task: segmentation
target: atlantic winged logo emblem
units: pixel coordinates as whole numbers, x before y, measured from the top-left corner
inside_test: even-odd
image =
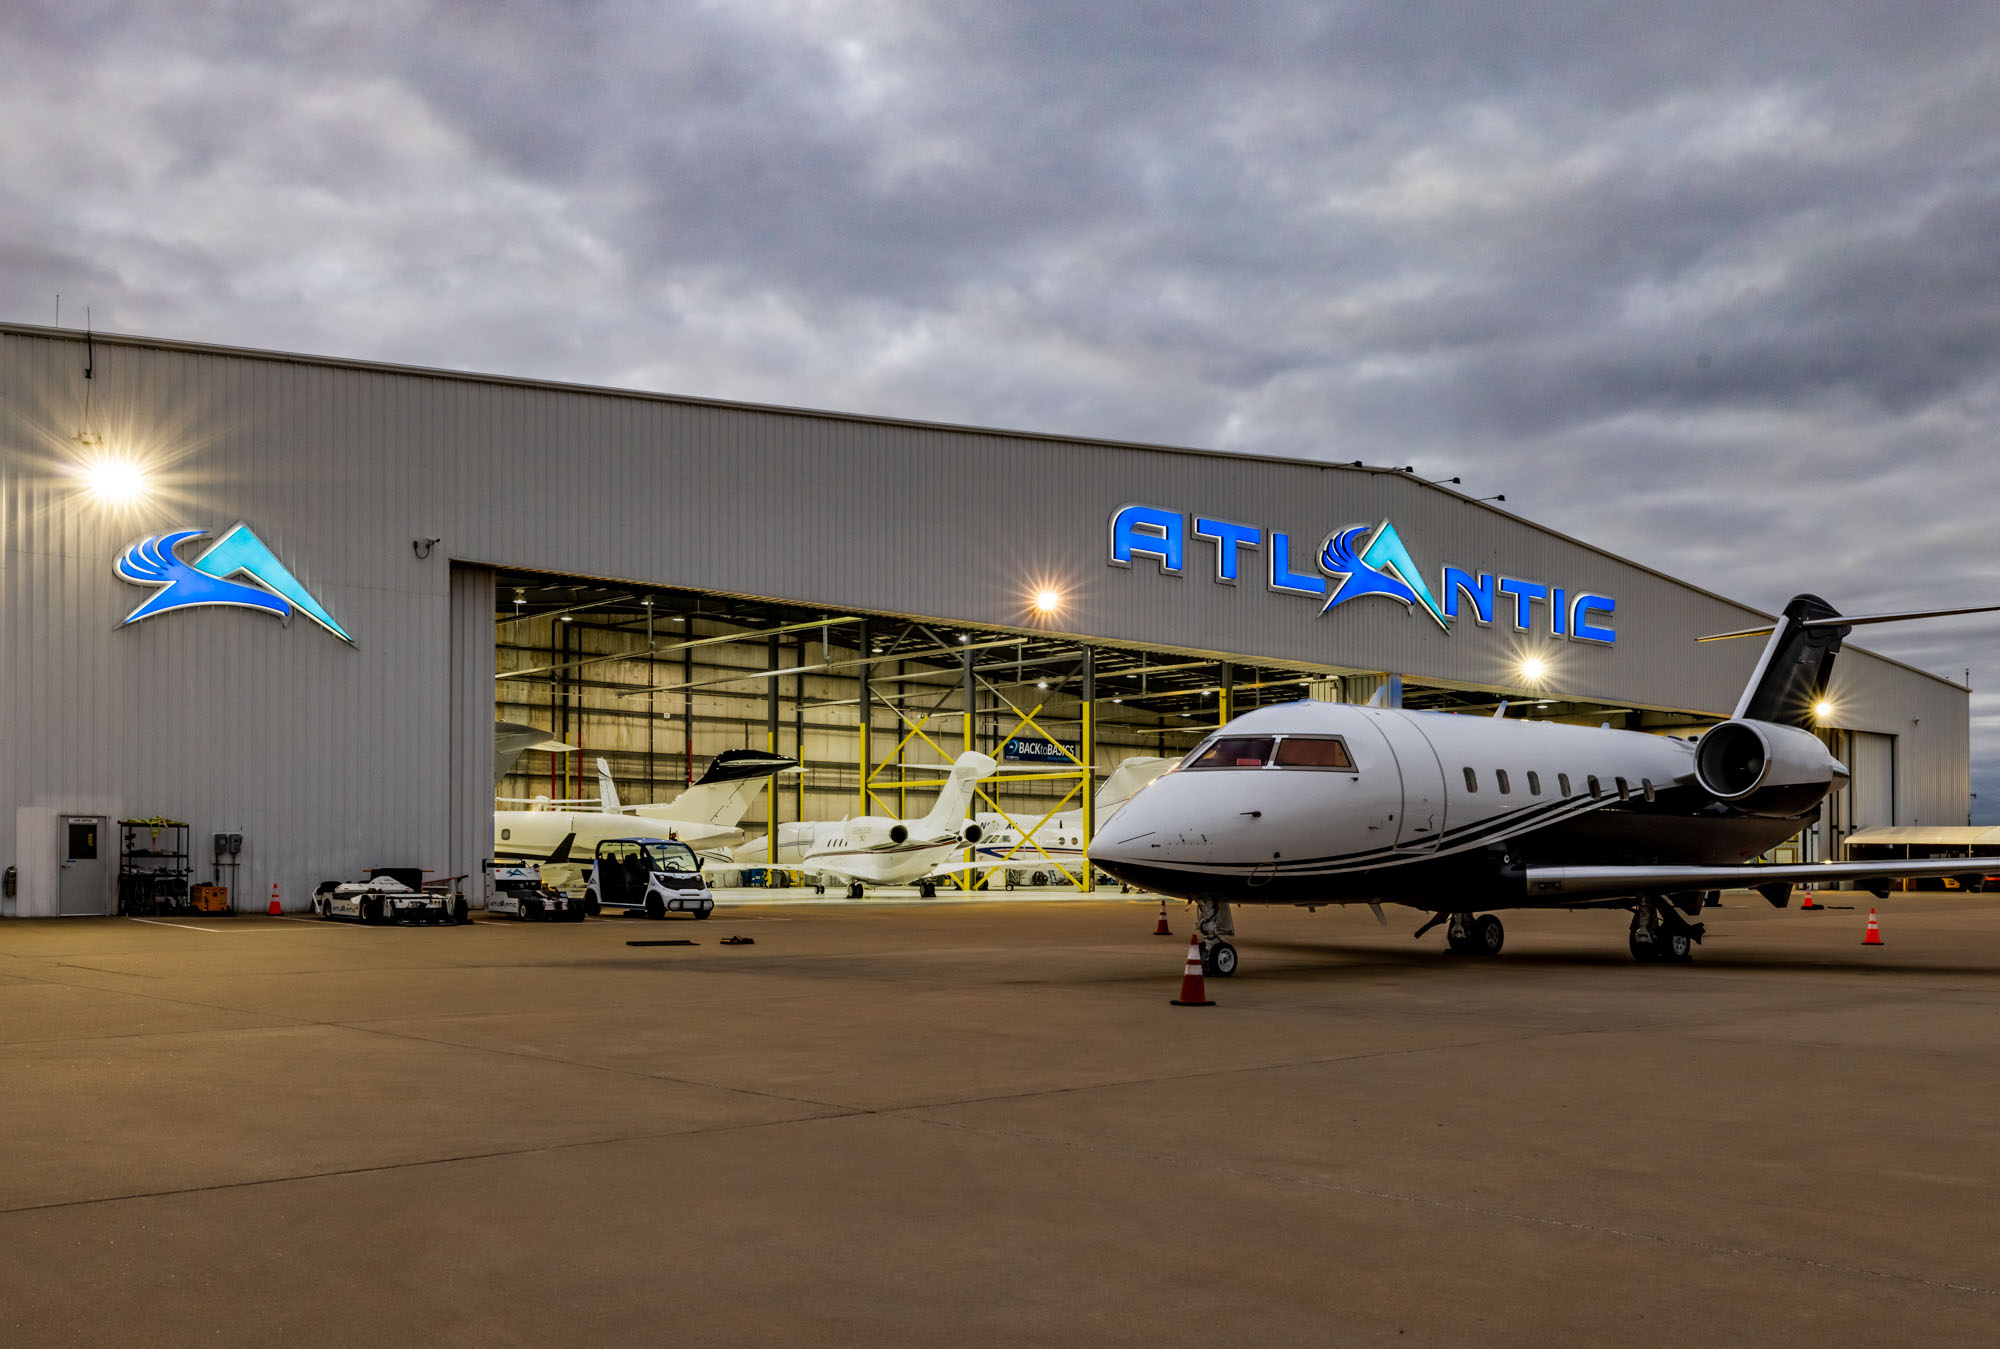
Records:
[[[296,610],[351,646],[353,640],[250,528],[239,522],[191,562],[182,559],[177,552],[184,544],[209,537],[209,531],[189,529],[150,536],[130,545],[115,562],[116,575],[131,584],[156,587],[155,592],[129,614],[121,626],[177,610],[214,606],[247,608],[265,612],[288,623]]]
[[[1372,529],[1367,525],[1350,526],[1327,537],[1318,562],[1322,571],[1339,581],[1329,594],[1321,612],[1325,613],[1337,604],[1369,594],[1377,594],[1423,610],[1442,628],[1450,630],[1441,607],[1424,581],[1422,569],[1415,563],[1392,523],[1384,519],[1364,546],[1357,542]]]

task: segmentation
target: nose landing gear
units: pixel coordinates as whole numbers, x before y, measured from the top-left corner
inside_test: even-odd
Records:
[[[1204,975],[1229,978],[1237,970],[1237,951],[1225,937],[1234,935],[1233,920],[1229,904],[1225,901],[1196,899],[1196,925],[1200,942]]]

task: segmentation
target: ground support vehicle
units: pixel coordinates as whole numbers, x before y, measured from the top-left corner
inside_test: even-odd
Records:
[[[585,913],[584,902],[544,883],[539,865],[499,863],[489,860],[486,865],[485,907],[489,914],[508,916],[521,920],[581,921]]]
[[[392,877],[380,876],[368,881],[322,882],[313,895],[313,907],[322,919],[347,918],[371,924],[416,923],[452,924],[470,921],[466,903],[449,881],[413,889]]]
[[[669,913],[683,913],[705,920],[714,909],[714,897],[701,873],[698,860],[687,844],[675,841],[635,838],[599,842],[585,893],[584,908],[590,916],[611,908],[644,913],[648,918],[661,919]]]

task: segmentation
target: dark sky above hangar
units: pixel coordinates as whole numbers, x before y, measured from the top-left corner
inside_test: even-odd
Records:
[[[1990,3],[1374,4],[734,3],[520,0],[382,5],[264,1],[189,6],[17,0],[0,11],[0,313],[16,321],[80,323],[121,331],[989,425],[1416,466],[1554,527],[1767,608],[1809,588],[1851,611],[2000,600],[2000,24]],[[1945,674],[1973,668],[1975,783],[1982,821],[2000,821],[2000,690],[2000,623],[1976,618],[1870,633],[1867,645]]]

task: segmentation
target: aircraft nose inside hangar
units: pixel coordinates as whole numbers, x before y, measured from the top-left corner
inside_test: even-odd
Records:
[[[377,866],[472,874],[495,852],[495,798],[589,800],[601,755],[626,803],[664,802],[726,750],[778,750],[807,768],[750,807],[746,834],[793,822],[918,813],[937,791],[938,767],[969,746],[1003,763],[977,805],[1030,826],[1131,756],[1180,756],[1229,714],[1304,696],[1491,713],[1690,734],[1730,711],[1759,652],[1755,641],[1696,647],[1696,636],[1749,627],[1768,616],[1390,465],[1261,456],[783,408],[18,325],[0,325],[0,416],[12,450],[0,459],[0,594],[0,654],[15,681],[0,730],[11,764],[0,790],[0,863],[15,874],[0,913],[27,916],[108,911],[120,858],[68,856],[126,818],[180,821],[205,872],[209,839],[224,836],[237,900],[300,909],[323,879]],[[1849,647],[1821,730],[1854,775],[1820,827],[1825,847],[1855,827],[1963,823],[1969,774],[1967,694],[1958,684]],[[545,731],[577,752],[525,751],[495,788],[496,721]]]

